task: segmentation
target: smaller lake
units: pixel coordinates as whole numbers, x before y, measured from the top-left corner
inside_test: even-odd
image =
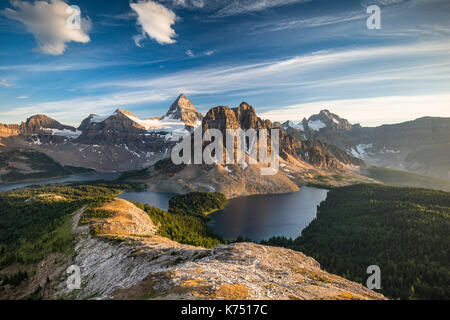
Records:
[[[109,181],[117,179],[121,173],[87,173],[85,174],[78,174],[70,176],[58,178],[45,179],[26,182],[18,183],[0,183],[0,192],[8,191],[16,189],[23,188],[34,185],[44,185],[60,183],[69,182],[81,182],[86,181],[105,180]]]
[[[316,217],[317,211],[317,206],[326,199],[328,190],[309,187],[301,187],[300,191],[292,193],[243,197],[230,200],[223,211],[216,212],[210,215],[212,221],[210,225],[211,229],[217,234],[227,239],[235,239],[241,236],[245,238],[249,238],[254,241],[260,241],[275,236],[282,236],[295,238],[299,236],[302,230]]]
[[[140,202],[146,204],[165,210],[168,210],[168,205],[169,199],[178,194],[173,193],[161,193],[149,191],[144,191],[140,192],[124,192],[117,197],[126,200]]]
[[[302,230],[316,217],[317,207],[320,203],[326,199],[327,194],[327,190],[309,187],[303,187],[297,192],[285,194],[263,195],[243,197],[230,200],[224,210],[216,212],[210,215],[212,220],[209,226],[213,231],[224,238],[232,240],[241,236],[256,241],[267,239],[274,236],[282,236],[295,238],[299,236]],[[124,192],[119,197],[126,200],[136,201],[166,210],[168,209],[168,202],[171,197],[176,195],[171,193],[161,193],[149,191],[141,192]]]

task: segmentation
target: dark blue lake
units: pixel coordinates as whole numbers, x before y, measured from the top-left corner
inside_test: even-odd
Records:
[[[284,194],[251,196],[231,199],[224,210],[216,212],[210,215],[212,221],[209,225],[213,231],[227,239],[235,239],[240,236],[256,241],[258,241],[269,238],[273,236],[283,236],[295,238],[300,235],[301,231],[316,217],[317,210],[317,206],[326,199],[327,190],[309,187],[303,187],[297,192]],[[175,194],[167,193],[160,193],[149,191],[142,192],[126,192],[120,195],[120,198],[149,204],[162,209],[167,210],[169,199]]]

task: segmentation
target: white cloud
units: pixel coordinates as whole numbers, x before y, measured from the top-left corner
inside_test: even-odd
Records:
[[[189,49],[185,51],[185,54],[190,57],[194,57],[195,56],[193,52],[191,52],[193,51]]]
[[[178,6],[180,6],[186,8],[194,9],[203,8],[205,4],[203,0],[172,0],[173,5]]]
[[[0,116],[5,123],[17,123],[36,113],[44,113],[66,124],[77,126],[85,117],[94,112],[100,115],[110,114],[116,109],[120,107],[124,107],[136,104],[160,102],[165,101],[175,96],[175,93],[168,95],[143,90],[141,91],[123,92],[92,97],[87,97],[36,103],[29,103],[7,111],[0,111]]]
[[[125,88],[140,88],[157,89],[162,91],[178,89],[183,92],[222,93],[230,92],[234,90],[242,90],[266,87],[274,88],[298,86],[319,86],[323,83],[332,82],[333,79],[328,76],[316,82],[304,82],[323,71],[328,71],[332,68],[346,66],[367,61],[366,66],[371,67],[371,62],[386,59],[403,59],[420,57],[449,58],[450,44],[441,42],[421,42],[416,44],[365,48],[357,48],[342,50],[316,52],[311,54],[279,60],[267,61],[259,63],[219,67],[192,69],[159,77],[140,80],[131,79],[93,84],[90,88],[108,88],[112,87]],[[393,72],[375,75],[383,78],[393,77],[397,80],[412,80],[408,74],[410,68],[417,67],[413,64],[401,72]],[[368,81],[368,74],[360,74],[359,81]],[[447,70],[437,68],[434,75],[440,74]],[[353,77],[345,81],[358,81],[352,74]],[[419,79],[424,74],[418,74]],[[426,74],[430,77],[434,74]],[[375,81],[372,77],[371,82]]]
[[[366,7],[372,5],[376,5],[387,6],[403,2],[406,0],[366,0],[362,2],[362,5]]]
[[[253,95],[266,94],[271,91],[280,96],[280,104],[284,104],[283,90],[294,90],[303,104],[288,118],[297,119],[325,108],[335,110],[352,120],[368,124],[374,122],[380,123],[398,119],[402,121],[413,116],[420,116],[425,114],[445,116],[450,111],[449,104],[443,99],[431,101],[419,97],[410,109],[408,105],[414,98],[400,97],[383,100],[363,99],[356,100],[351,98],[360,98],[358,91],[364,83],[371,93],[372,83],[384,88],[400,85],[424,94],[424,83],[439,83],[438,93],[448,92],[450,81],[450,42],[418,42],[413,44],[405,45],[342,49],[338,50],[317,52],[301,56],[250,64],[215,66],[189,69],[161,76],[138,80],[131,78],[100,83],[87,83],[80,89],[96,91],[100,88],[106,88],[111,94],[96,95],[80,99],[72,99],[28,105],[28,109],[21,108],[11,110],[10,117],[24,117],[37,111],[53,114],[57,113],[73,122],[73,112],[80,118],[94,111],[99,113],[103,110],[111,110],[118,107],[129,107],[139,104],[171,100],[181,92],[191,95],[204,94],[236,95],[247,99]],[[320,102],[312,103],[320,98],[306,101],[311,95],[302,97],[303,92],[307,94],[315,90],[314,96],[321,95]],[[352,64],[365,65],[368,69],[358,69],[358,73],[352,68]],[[283,109],[283,114],[277,106],[277,113],[287,117],[290,108]],[[269,110],[276,107],[257,105],[259,110]],[[344,109],[346,103],[355,109],[351,111]],[[398,108],[399,112],[395,114],[387,108]],[[341,96],[330,97],[330,95],[345,91]],[[382,61],[391,61],[387,64],[379,63]],[[377,107],[384,107],[377,113]],[[329,90],[337,86],[339,90]],[[389,95],[383,91],[382,96]],[[216,103],[227,103],[225,100]],[[6,114],[0,113],[4,118]]]
[[[205,55],[208,56],[210,56],[214,54],[214,52],[215,54],[217,50],[213,49],[214,50],[209,50],[205,51]]]
[[[6,80],[4,79],[0,79],[0,85],[2,86],[9,87],[14,86]]]
[[[14,0],[10,2],[15,9],[6,8],[3,12],[8,18],[22,22],[25,26],[28,32],[32,33],[38,45],[38,50],[43,53],[53,55],[61,55],[66,49],[66,43],[71,41],[83,43],[89,42],[90,38],[87,33],[91,28],[91,24],[89,19],[81,18],[81,29],[73,29],[67,27],[67,20],[71,14],[67,12],[69,5],[63,1],[59,0],[52,0],[51,2],[43,1],[38,1],[31,3],[19,0]]]
[[[353,11],[351,12],[341,13],[333,15],[329,15],[319,16],[311,18],[295,19],[276,21],[269,23],[262,24],[253,28],[257,31],[263,32],[272,31],[277,31],[301,27],[318,27],[337,24],[363,19],[367,19],[367,15],[365,12],[357,11]]]
[[[222,17],[238,15],[248,13],[260,11],[271,8],[296,3],[307,2],[311,0],[234,0],[232,1],[218,1],[222,3],[226,3],[226,5],[216,12],[215,16]]]
[[[170,0],[164,0],[166,1],[170,1],[172,5],[192,10],[196,10],[200,9],[209,13],[216,17],[223,17],[239,15],[254,12],[256,12],[275,7],[291,4],[312,1],[310,0]]]
[[[137,46],[141,46],[140,42],[145,39],[147,35],[161,44],[172,44],[176,42],[173,38],[176,37],[176,33],[172,27],[175,23],[177,17],[174,12],[168,9],[162,5],[156,2],[148,0],[140,0],[135,3],[130,3],[130,7],[138,14],[137,23],[142,29],[142,33],[134,37],[134,40]]]
[[[436,94],[434,95],[392,96],[387,96],[371,98],[332,100],[325,100],[282,107],[278,107],[274,110],[261,114],[262,118],[270,119],[274,121],[299,120],[314,114],[323,109],[327,109],[340,116],[348,119],[353,123],[360,123],[365,126],[375,126],[381,124],[392,124],[427,116],[450,117],[450,94]]]
[[[18,96],[15,98],[20,99],[27,99],[30,97],[23,95],[22,96]]]

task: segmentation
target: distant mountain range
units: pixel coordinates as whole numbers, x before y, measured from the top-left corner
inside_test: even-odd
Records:
[[[379,166],[409,171],[442,178],[448,176],[450,153],[450,118],[424,118],[395,125],[386,125],[374,128],[367,128],[352,124],[327,110],[297,122],[273,123],[258,117],[253,107],[243,101],[237,109],[221,106],[210,109],[204,117],[182,93],[172,104],[165,115],[144,120],[122,108],[107,116],[89,115],[77,128],[65,125],[45,115],[35,115],[20,124],[6,125],[0,123],[0,150],[19,150],[43,153],[63,166],[87,168],[102,172],[146,171],[138,173],[158,190],[184,192],[201,189],[208,191],[220,191],[232,196],[247,194],[296,191],[301,184],[314,183],[343,185],[361,181],[371,182],[375,181],[362,175],[360,169],[366,167],[365,162]],[[176,142],[171,139],[173,135],[190,135],[196,128],[225,130],[230,129],[280,129],[280,170],[275,176],[261,177],[258,171],[264,164],[248,165],[181,165],[175,168],[167,161]],[[3,157],[16,160],[1,165],[0,177],[9,173],[9,168],[17,174],[36,171],[15,153],[15,157]]]
[[[358,124],[352,125],[346,120],[327,110],[323,110],[319,113],[301,121],[288,121],[280,125],[286,132],[300,139],[317,139],[336,146],[361,159],[370,164],[388,168],[407,171],[443,179],[450,179],[450,118],[426,117],[398,124],[383,125],[376,127],[363,127]]]
[[[133,170],[146,167],[170,155],[170,151],[174,144],[170,138],[173,133],[189,134],[195,127],[201,124],[202,116],[182,93],[174,102],[165,116],[142,120],[135,115],[123,109],[118,109],[112,114],[108,116],[100,116],[92,114],[82,121],[78,128],[64,125],[44,115],[34,115],[19,125],[0,125],[0,137],[2,144],[7,147],[29,149],[42,152],[64,165],[80,166],[104,172]]]

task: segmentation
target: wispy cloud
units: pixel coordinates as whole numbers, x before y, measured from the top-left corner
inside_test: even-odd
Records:
[[[259,63],[230,66],[192,69],[160,77],[140,80],[129,79],[93,84],[93,88],[143,88],[163,90],[179,89],[184,92],[223,93],[236,90],[252,89],[265,86],[271,87],[278,86],[291,86],[302,79],[305,80],[313,74],[329,68],[365,61],[378,61],[382,59],[400,59],[423,57],[449,57],[450,43],[432,42],[430,43],[420,43],[405,45],[325,51],[280,60],[266,61]],[[403,76],[407,81],[408,75],[403,72]],[[364,79],[368,75],[362,75]]]
[[[325,88],[321,93],[330,92],[326,88],[334,87],[347,88],[361,88],[361,84],[378,83],[385,86],[400,83],[404,86],[409,83],[422,79],[426,82],[438,81],[443,92],[447,91],[450,78],[450,42],[419,42],[412,44],[362,48],[358,47],[336,50],[321,51],[290,58],[237,65],[213,66],[186,70],[165,75],[137,80],[132,78],[98,83],[87,83],[81,89],[84,93],[95,92],[99,89],[106,89],[110,94],[94,95],[84,98],[63,100],[41,103],[29,104],[9,111],[9,117],[27,116],[31,113],[48,113],[73,122],[92,112],[109,112],[118,107],[131,108],[135,105],[167,101],[175,97],[181,92],[191,95],[217,94],[231,96],[237,92],[243,97],[260,92],[266,94],[273,91],[280,95],[283,89],[308,92],[320,88]],[[302,104],[302,109],[309,105],[314,114],[320,108],[328,107],[322,101],[315,104]],[[353,110],[356,119],[369,119],[358,111]],[[402,113],[410,114],[405,102],[402,106]],[[367,67],[359,68],[357,73],[351,67],[356,64]],[[430,108],[424,103],[422,107],[425,113]],[[379,113],[385,118],[391,115]],[[417,59],[421,59],[421,63],[417,65]],[[377,100],[380,106],[383,100]],[[363,100],[358,100],[362,107]],[[390,103],[395,100],[384,100]],[[448,103],[442,105],[448,108]],[[4,111],[0,116],[6,116]],[[382,60],[390,63],[383,64]],[[442,108],[434,110],[442,111]]]
[[[4,79],[0,79],[0,85],[2,86],[9,87],[14,86],[6,80]]]
[[[210,56],[216,53],[218,51],[214,49],[212,50],[208,50],[203,53],[207,56]]]
[[[175,23],[176,17],[175,13],[158,3],[150,0],[138,0],[140,1],[130,3],[130,7],[135,11],[138,16],[137,19],[137,23],[140,27],[142,29],[140,34],[134,37],[134,40],[137,46],[141,46],[141,41],[145,39],[147,35],[161,44],[171,44],[176,42],[173,38],[177,35],[172,27]]]
[[[173,0],[169,0],[174,7],[181,7],[192,10],[201,10],[215,17],[225,17],[234,16],[256,12],[257,12],[272,8],[297,3],[308,2],[312,0]]]
[[[227,4],[216,12],[215,16],[222,17],[231,16],[260,11],[271,8],[276,7],[282,6],[290,4],[303,2],[307,2],[310,0],[234,0],[232,1],[226,1]]]
[[[62,122],[77,126],[83,118],[94,112],[101,115],[111,114],[116,108],[138,104],[165,101],[173,96],[169,96],[155,92],[141,91],[134,91],[132,92],[123,92],[112,94],[108,94],[92,97],[87,97],[45,102],[37,103],[29,103],[7,111],[0,111],[0,117],[7,122],[11,123],[20,121],[34,114],[44,113]]]
[[[185,54],[190,57],[194,57],[195,56],[192,50],[189,49],[185,51]]]
[[[332,112],[338,114],[342,117],[349,119],[353,123],[360,123],[366,126],[374,126],[383,123],[396,123],[421,117],[428,116],[450,117],[450,94],[436,94],[434,95],[389,96],[358,99],[325,100],[281,107],[277,106],[276,110],[266,112],[261,115],[263,118],[270,119],[274,121],[299,120],[316,113],[322,109],[328,109]]]
[[[278,31],[302,27],[307,28],[326,26],[331,25],[364,19],[368,18],[366,14],[360,10],[361,11],[354,11],[329,15],[325,15],[316,17],[308,18],[281,20],[276,21],[259,25],[253,27],[254,32]]]
[[[128,64],[124,62],[107,62],[103,61],[93,62],[84,61],[83,63],[79,62],[66,62],[60,63],[56,62],[52,63],[45,63],[23,64],[18,64],[0,65],[0,70],[5,71],[12,71],[35,72],[58,72],[65,71],[84,70],[95,69],[113,66]]]
[[[85,18],[81,18],[81,29],[68,28],[67,21],[70,15],[69,10],[69,5],[61,0],[52,0],[51,2],[43,1],[37,1],[33,3],[19,0],[12,0],[11,3],[14,9],[8,8],[3,11],[4,15],[9,18],[22,22],[25,26],[28,32],[32,33],[38,45],[38,51],[46,54],[55,55],[61,55],[66,49],[66,43],[73,41],[75,42],[86,43],[90,41],[90,37],[87,33],[91,28],[90,20]]]

